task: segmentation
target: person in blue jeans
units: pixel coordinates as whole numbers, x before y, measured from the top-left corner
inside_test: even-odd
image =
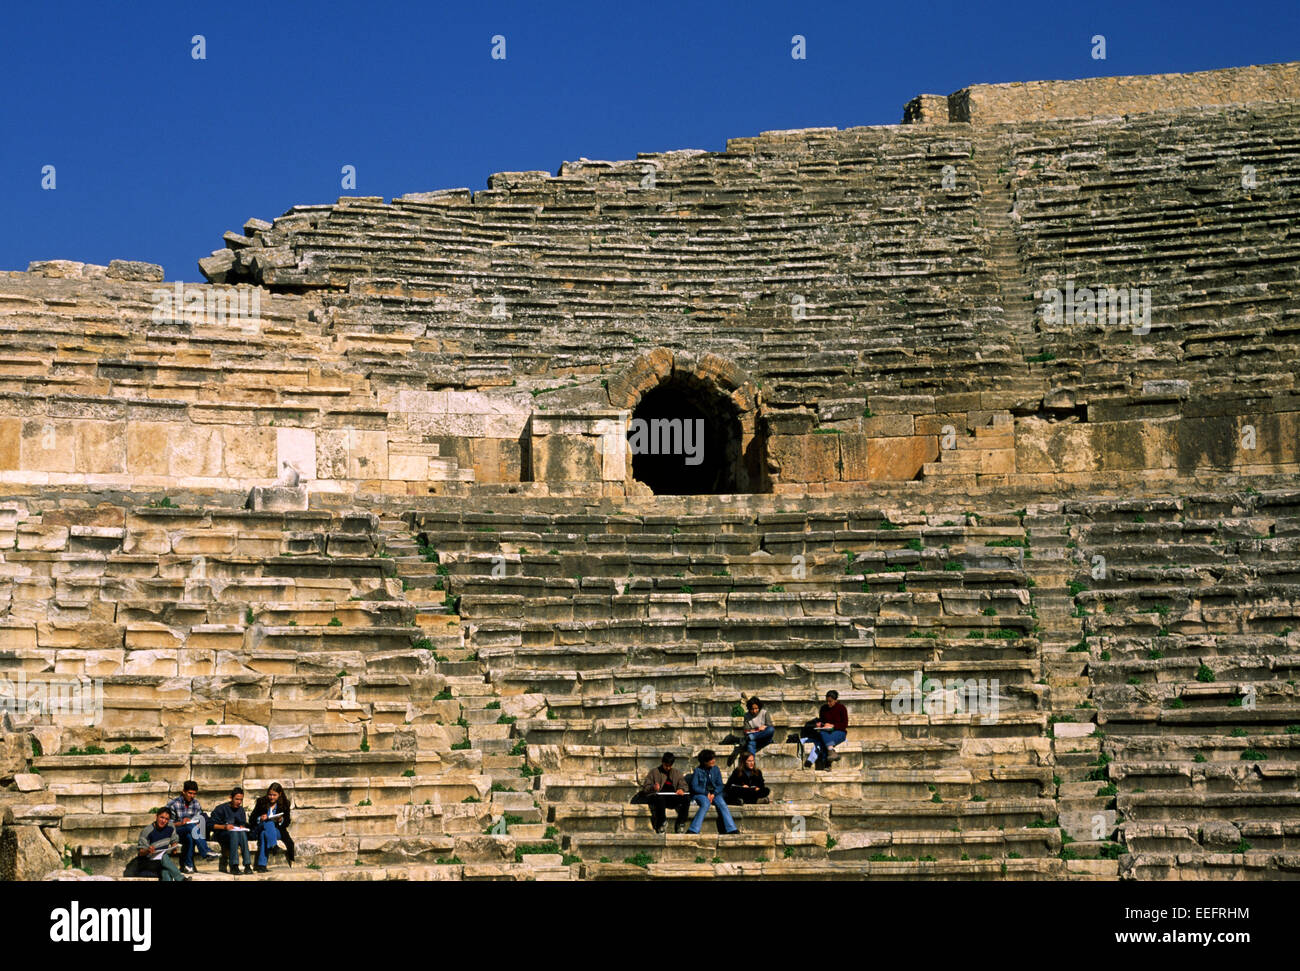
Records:
[[[751,697],[747,704],[748,714],[745,721],[745,750],[750,754],[755,754],[773,741],[775,727],[770,715],[757,697]]]
[[[242,855],[244,875],[252,872],[249,845],[249,835],[247,815],[243,807],[244,791],[242,787],[237,786],[232,789],[229,802],[216,806],[210,816],[214,836],[221,842],[226,851],[230,875],[235,876],[240,874],[238,857]]]
[[[744,721],[742,739],[727,759],[727,766],[733,765],[738,757],[745,753],[755,755],[774,740],[775,727],[771,717],[758,697],[752,697],[746,702],[747,712]]]
[[[846,740],[849,721],[847,709],[838,699],[838,692],[830,689],[825,695],[825,704],[820,708],[818,716],[808,727],[810,739],[814,742],[804,764],[804,768],[815,766],[822,768],[829,768],[830,763],[841,758],[835,747]]]
[[[196,848],[203,859],[212,859],[219,855],[211,850],[203,835],[204,831],[203,813],[197,796],[198,790],[197,782],[188,779],[182,786],[182,795],[171,800],[168,805],[181,848],[181,869],[183,873],[190,874],[195,872],[194,855]]]
[[[696,835],[700,833],[703,821],[710,805],[714,806],[718,814],[718,821],[722,832],[728,835],[738,833],[739,829],[734,822],[725,799],[722,774],[716,763],[716,755],[712,750],[706,749],[697,755],[698,766],[689,778],[689,789],[692,801],[699,806],[687,832]]]
[[[292,867],[294,856],[294,843],[288,831],[291,820],[289,800],[279,782],[270,784],[267,793],[256,801],[251,815],[254,835],[258,843],[256,872],[267,872],[268,855],[278,851],[277,843],[284,841],[286,848],[286,860]]]

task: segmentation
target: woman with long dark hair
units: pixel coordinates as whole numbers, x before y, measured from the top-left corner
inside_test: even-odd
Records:
[[[277,782],[270,785],[266,794],[257,800],[250,817],[258,846],[256,872],[266,872],[268,855],[277,852],[277,842],[284,842],[286,861],[291,868],[295,857],[294,842],[288,830],[291,820],[290,802],[281,785]]]
[[[744,719],[743,733],[739,742],[727,760],[728,767],[734,764],[737,758],[744,753],[755,754],[774,740],[775,726],[771,717],[758,697],[754,696],[748,699],[746,706],[747,713]]]
[[[724,791],[728,803],[741,804],[768,803],[771,790],[765,785],[762,773],[756,766],[756,756],[752,753],[747,752],[740,758],[740,764],[733,772],[727,782]]]

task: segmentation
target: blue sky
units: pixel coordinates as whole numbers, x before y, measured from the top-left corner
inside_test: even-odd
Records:
[[[162,263],[168,279],[201,280],[194,261],[221,245],[221,234],[253,216],[271,219],[295,204],[332,202],[341,195],[384,195],[462,186],[479,189],[494,170],[556,169],[563,160],[631,158],[639,151],[724,147],[726,138],[783,128],[897,123],[906,100],[919,93],[947,93],[971,83],[1197,70],[1300,59],[1300,5],[1293,0],[1182,0],[1178,2],[856,2],[567,2],[394,3],[93,3],[6,3],[0,21],[0,269],[25,269],[30,260],[63,258],[103,264],[116,258]],[[1092,35],[1106,36],[1107,60],[1091,58]],[[356,165],[357,190],[342,189],[340,169]],[[791,59],[791,37],[806,37],[807,59]],[[491,59],[492,36],[506,37],[506,60]],[[206,60],[191,57],[191,37],[205,36]],[[41,189],[44,165],[55,165],[56,189]]]

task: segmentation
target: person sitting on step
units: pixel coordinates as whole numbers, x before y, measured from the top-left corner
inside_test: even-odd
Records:
[[[217,858],[219,854],[211,850],[205,839],[206,822],[198,798],[198,785],[192,779],[183,783],[182,794],[169,802],[168,807],[171,811],[171,818],[179,836],[181,848],[181,871],[188,874],[195,872],[195,849],[203,859]]]
[[[693,835],[699,835],[706,812],[711,804],[716,809],[721,833],[729,835],[741,832],[731,816],[726,800],[722,775],[716,764],[716,755],[711,749],[704,749],[697,757],[698,765],[689,780],[691,798],[698,808],[688,830]]]
[[[770,789],[765,786],[762,772],[756,766],[756,756],[752,753],[746,753],[741,757],[739,766],[733,771],[726,784],[724,792],[729,803],[742,804],[769,803]]]
[[[646,803],[650,804],[652,828],[659,834],[665,833],[667,809],[676,810],[675,833],[680,833],[685,822],[690,803],[686,790],[686,779],[682,772],[674,768],[675,756],[671,751],[662,754],[660,765],[653,768],[648,772],[632,802],[637,803]]]
[[[172,823],[171,810],[165,806],[157,810],[153,824],[144,827],[138,840],[139,872],[148,875],[156,875],[159,880],[166,882],[182,881],[186,879],[179,869],[172,855],[180,851],[180,840]]]
[[[825,703],[821,707],[817,718],[809,724],[807,737],[800,739],[801,745],[809,741],[813,743],[805,761],[803,767],[829,768],[830,763],[839,759],[840,755],[834,748],[846,739],[849,722],[847,709],[838,699],[838,692],[832,689],[826,692]]]
[[[277,842],[284,842],[286,863],[292,868],[295,856],[295,844],[287,829],[291,821],[290,803],[281,785],[277,782],[270,785],[266,794],[255,802],[251,815],[253,835],[258,843],[256,872],[267,872],[268,855],[278,852]]]
[[[728,758],[727,763],[730,767],[742,752],[755,754],[773,741],[775,727],[770,715],[757,697],[752,697],[746,702],[747,712],[743,727],[744,734],[742,740]]]
[[[216,806],[210,816],[214,836],[219,840],[227,857],[218,867],[225,873],[227,860],[231,876],[236,876],[240,874],[237,851],[242,851],[243,874],[252,873],[249,846],[249,832],[246,811],[243,807],[244,791],[242,787],[236,786],[231,790],[230,801]]]

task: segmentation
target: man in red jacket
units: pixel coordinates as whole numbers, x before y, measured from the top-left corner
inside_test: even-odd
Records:
[[[849,722],[847,709],[838,699],[838,692],[832,689],[826,693],[826,702],[820,709],[818,717],[810,726],[814,743],[803,767],[817,765],[823,768],[829,768],[829,763],[841,757],[834,747],[846,739]]]

